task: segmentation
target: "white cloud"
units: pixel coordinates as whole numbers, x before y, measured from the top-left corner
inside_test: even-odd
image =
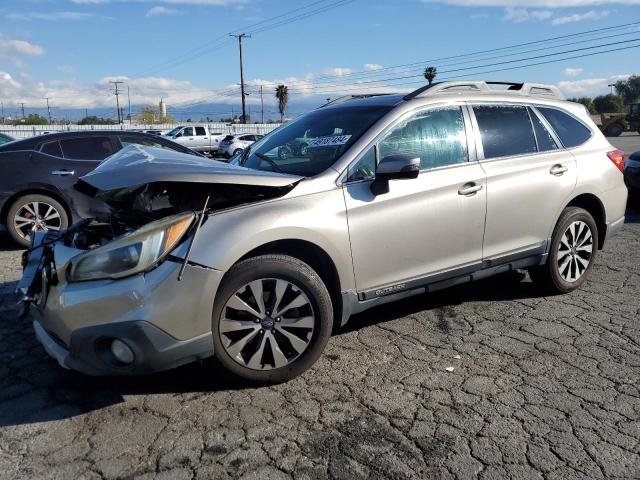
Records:
[[[507,7],[503,20],[506,21],[516,23],[520,23],[528,21],[536,21],[547,20],[553,16],[553,12],[549,10],[529,10],[525,8],[521,8]]]
[[[460,6],[481,7],[518,7],[523,8],[527,7],[532,8],[557,8],[578,7],[602,5],[611,5],[615,4],[622,5],[640,5],[640,0],[520,0],[427,0],[422,0],[423,3],[440,3]]]
[[[15,59],[20,56],[37,57],[44,53],[44,49],[39,45],[25,41],[27,40],[17,40],[4,37],[0,35],[0,57]]]
[[[0,97],[7,98],[13,97],[21,88],[21,84],[13,79],[9,73],[0,71]]]
[[[583,72],[583,68],[565,68],[564,71],[564,75],[568,77],[574,77],[579,75]]]
[[[624,80],[630,76],[625,74],[626,75],[618,75],[600,78],[593,78],[570,81],[560,81],[557,85],[567,98],[576,97],[592,97],[605,94],[610,93],[610,89],[609,84],[614,83],[619,80]]]
[[[587,12],[580,14],[573,14],[565,16],[559,17],[554,18],[551,22],[552,25],[561,25],[588,20],[598,20],[606,17],[609,15],[609,11],[606,10],[600,11],[591,10]]]
[[[330,68],[325,70],[324,73],[328,75],[331,75],[337,77],[339,77],[350,74],[354,71],[350,68],[342,67],[336,67],[334,68]]]
[[[148,17],[159,15],[173,15],[181,13],[179,10],[169,8],[162,6],[154,6],[147,11],[145,16]]]
[[[12,13],[5,15],[5,18],[12,20],[19,20],[23,21],[36,20],[53,21],[76,20],[87,20],[96,16],[92,13],[70,11],[58,11],[56,12],[38,12],[16,13]]]
[[[364,70],[369,71],[375,71],[379,70],[383,68],[382,65],[370,63],[366,64],[364,64]]]

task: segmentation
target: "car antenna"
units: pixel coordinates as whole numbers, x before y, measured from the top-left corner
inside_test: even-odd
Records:
[[[179,272],[177,280],[181,282],[187,263],[188,263],[192,248],[196,240],[197,234],[202,224],[204,217],[204,215],[207,209],[210,197],[210,194],[208,194],[205,201],[198,223],[190,243],[186,252],[185,257]]]

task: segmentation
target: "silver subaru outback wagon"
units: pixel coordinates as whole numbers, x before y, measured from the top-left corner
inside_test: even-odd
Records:
[[[609,144],[580,105],[564,101],[555,87],[535,84],[494,84],[478,81],[438,83],[405,95],[372,95],[342,98],[318,108],[264,137],[227,164],[152,148],[131,146],[110,157],[74,187],[109,204],[110,216],[82,222],[63,232],[34,233],[31,248],[23,255],[24,273],[18,288],[25,309],[32,307],[36,337],[61,365],[90,375],[151,373],[215,355],[222,367],[245,379],[263,383],[287,381],[309,368],[323,351],[334,327],[344,325],[351,315],[374,306],[515,269],[528,269],[533,280],[551,293],[567,293],[579,287],[588,277],[599,249],[623,225],[627,193],[623,180],[624,154]]]

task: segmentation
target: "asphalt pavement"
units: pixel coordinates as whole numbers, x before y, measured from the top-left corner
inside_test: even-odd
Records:
[[[512,272],[467,285],[377,308],[354,317],[349,325],[332,338],[324,355],[312,369],[287,384],[253,389],[221,373],[213,360],[169,372],[139,378],[92,378],[64,370],[49,358],[35,339],[29,319],[16,319],[12,292],[20,275],[19,254],[4,238],[0,246],[0,479],[65,478],[299,478],[408,478],[621,479],[640,478],[640,198],[631,199],[625,228],[599,255],[590,281],[570,295],[543,297],[523,272]],[[611,141],[628,152],[640,149],[640,135],[625,135]]]

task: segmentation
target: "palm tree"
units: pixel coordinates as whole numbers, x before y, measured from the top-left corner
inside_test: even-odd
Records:
[[[285,85],[278,85],[275,91],[275,95],[278,100],[278,106],[281,117],[281,123],[285,122],[284,121],[284,114],[287,106],[288,100],[288,87]]]
[[[437,68],[431,66],[426,68],[425,67],[424,74],[423,74],[429,85],[431,85],[433,81],[437,75]]]

